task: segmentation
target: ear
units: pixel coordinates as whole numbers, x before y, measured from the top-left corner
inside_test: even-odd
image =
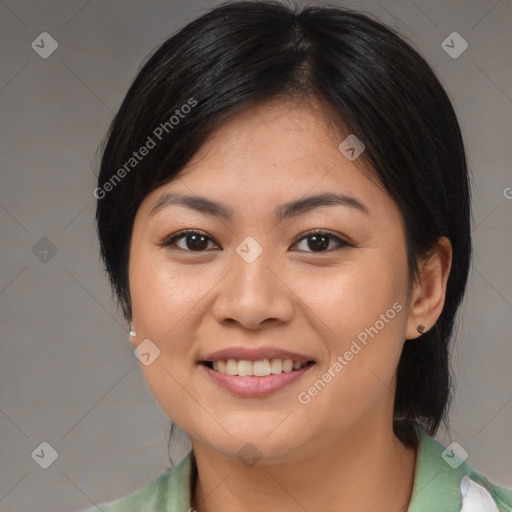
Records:
[[[435,248],[419,265],[419,277],[413,286],[408,313],[406,339],[415,339],[422,335],[417,330],[419,325],[425,326],[425,332],[432,328],[441,314],[445,302],[446,288],[452,261],[452,246],[448,237],[440,237]]]

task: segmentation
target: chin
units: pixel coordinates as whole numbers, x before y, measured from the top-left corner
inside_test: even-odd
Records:
[[[306,440],[297,436],[297,432],[305,433],[298,427],[292,430],[283,429],[277,433],[278,428],[272,432],[267,423],[261,429],[253,426],[239,424],[238,428],[226,426],[227,430],[231,433],[232,437],[222,429],[222,433],[209,431],[195,437],[199,443],[205,445],[226,457],[239,459],[248,468],[255,464],[277,464],[294,458]]]

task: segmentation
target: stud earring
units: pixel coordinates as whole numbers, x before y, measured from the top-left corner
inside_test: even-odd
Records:
[[[420,325],[417,326],[417,331],[422,334],[425,332],[426,328],[425,326],[420,324]]]
[[[136,336],[136,332],[133,326],[130,326],[129,335],[130,337],[134,337]]]

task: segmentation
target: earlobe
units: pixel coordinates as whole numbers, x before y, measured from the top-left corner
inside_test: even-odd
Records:
[[[129,334],[131,344],[135,346],[135,342],[136,332],[133,323],[130,323],[130,327]]]
[[[452,261],[452,246],[448,237],[440,237],[435,248],[420,264],[420,271],[411,296],[406,334],[406,339],[415,339],[432,328],[441,314],[445,300],[447,283]]]

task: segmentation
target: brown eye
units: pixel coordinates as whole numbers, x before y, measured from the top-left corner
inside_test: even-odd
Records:
[[[190,252],[203,252],[213,248],[208,246],[211,241],[217,248],[219,247],[211,238],[201,231],[195,230],[186,230],[175,234],[163,241],[159,245],[170,248]],[[344,247],[353,247],[353,245],[343,240],[339,237],[329,232],[323,231],[315,231],[307,234],[294,244],[295,245],[307,240],[306,247],[303,247],[300,251],[316,253],[329,252]]]
[[[187,230],[176,234],[165,240],[160,245],[173,248],[176,247],[181,250],[192,252],[202,252],[208,249],[208,243],[214,241],[202,232],[195,230]],[[183,240],[185,241],[181,246],[175,242]]]
[[[306,252],[329,252],[338,248],[352,245],[346,242],[339,237],[329,232],[321,231],[314,231],[316,232],[311,232],[302,237],[297,243],[307,240],[306,246],[309,250],[302,249]],[[333,241],[334,247],[330,246]]]

